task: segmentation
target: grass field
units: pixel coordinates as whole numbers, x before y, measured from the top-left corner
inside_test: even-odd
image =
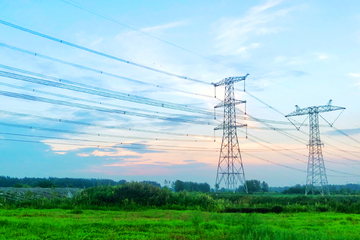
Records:
[[[0,213],[0,239],[215,239],[287,239],[291,240],[295,239],[360,239],[360,215],[354,214],[328,213],[258,214],[223,213],[214,213],[195,211],[152,210],[135,212],[87,210],[64,210],[58,209],[44,210],[26,209],[6,210],[2,209]]]

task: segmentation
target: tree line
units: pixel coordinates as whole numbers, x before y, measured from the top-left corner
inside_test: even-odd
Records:
[[[20,178],[5,176],[0,176],[0,187],[26,187],[24,188],[31,187],[40,187],[44,188],[57,187],[66,187],[83,188],[87,188],[106,185],[113,186],[127,182],[124,180],[116,181],[109,179],[97,179],[93,178],[89,179],[83,178],[57,178],[53,177],[45,178],[34,178],[36,177],[30,178],[26,177],[24,178]]]
[[[208,183],[204,183],[188,182],[184,182],[180,180],[175,180],[177,181],[173,182],[172,187],[175,192],[187,191],[190,192],[201,192],[205,193],[210,192],[210,186]]]
[[[82,178],[58,178],[54,177],[44,178],[39,178],[31,177],[20,178],[5,176],[0,176],[0,187],[15,187],[22,188],[37,187],[46,188],[57,187],[63,188],[67,187],[80,188],[87,188],[99,186],[114,186],[126,183],[126,180],[117,181],[110,179]],[[249,193],[257,193],[274,192],[286,194],[305,194],[305,185],[298,184],[291,187],[271,187],[264,181],[253,179],[246,181],[247,188]],[[201,183],[177,180],[173,182],[165,180],[164,186],[176,192],[186,191],[189,192],[201,192],[205,193],[210,192],[231,192],[231,190],[224,188],[219,188],[215,185],[212,189],[208,183]],[[335,194],[350,195],[360,193],[360,184],[347,184],[345,185],[329,185],[329,187],[331,194]],[[159,183],[155,181],[143,181],[140,183],[146,183],[154,186],[161,187]],[[242,185],[235,192],[244,192]]]

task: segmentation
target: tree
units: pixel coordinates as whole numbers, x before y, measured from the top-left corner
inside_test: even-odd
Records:
[[[50,188],[54,185],[52,181],[50,180],[45,179],[43,180],[42,180],[38,182],[38,186],[42,188]]]
[[[283,191],[284,194],[304,194],[305,192],[305,186],[301,186],[300,184],[296,184],[294,187],[290,187],[289,189]]]
[[[261,184],[261,191],[264,192],[269,192],[269,187],[267,183],[263,181]]]
[[[215,185],[215,192],[217,192],[219,188],[219,184],[217,182]]]
[[[179,192],[184,190],[185,189],[185,185],[184,182],[180,181],[181,180],[176,180],[173,187],[175,191],[175,192]]]
[[[259,192],[261,189],[261,185],[259,180],[247,180],[246,182],[249,194],[250,193]]]
[[[199,191],[206,193],[206,192],[210,192],[210,185],[207,183],[200,183],[199,186]]]
[[[170,180],[168,181],[165,179],[164,183],[164,187],[170,188],[171,181]]]

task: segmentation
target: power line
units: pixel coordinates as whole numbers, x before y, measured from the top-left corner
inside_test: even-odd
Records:
[[[258,122],[264,125],[270,129],[276,131],[281,134],[294,140],[298,142],[303,144],[307,144],[306,141],[307,140],[302,140],[305,141],[305,143],[301,141],[295,136],[291,134],[284,131],[280,131],[282,130],[280,128],[276,128],[272,126],[264,121],[257,121],[257,118],[254,117],[247,113],[246,114],[250,119],[254,119],[253,120]],[[242,110],[238,109],[238,111],[244,112]]]
[[[208,115],[212,115],[212,112],[194,108],[187,107],[187,105],[176,104],[152,99],[124,93],[119,92],[113,93],[107,91],[95,90],[82,87],[75,86],[63,83],[61,83],[65,81],[61,79],[62,82],[56,82],[46,80],[27,76],[8,72],[4,71],[0,71],[0,76],[33,83],[69,90],[98,96],[102,97],[111,98],[119,100],[129,101],[137,103],[145,104],[157,107],[167,108],[177,110],[196,113],[204,114]],[[75,83],[71,81],[66,81],[71,84]],[[4,67],[1,64],[0,67]]]
[[[67,101],[56,100],[47,98],[33,96],[24,94],[20,94],[11,92],[4,91],[0,91],[0,95],[9,97],[22,99],[32,101],[42,102],[52,104],[71,107],[79,108],[88,110],[92,110],[102,112],[114,114],[123,115],[135,116],[139,117],[155,119],[159,119],[167,121],[172,121],[176,122],[196,124],[205,125],[211,125],[210,122],[199,122],[178,118],[164,117],[153,115],[139,113],[114,109],[105,108],[101,107],[97,107],[83,104],[67,102]]]
[[[101,91],[107,92],[124,95],[128,97],[130,95],[124,93],[113,91],[106,89],[92,86],[85,84],[78,83],[76,82],[63,79],[61,79],[49,76],[28,71],[21,69],[16,68],[0,64],[0,68],[8,69],[9,70],[19,72],[36,76],[65,83],[72,85],[76,85]],[[260,122],[268,122],[278,124],[292,125],[290,124],[292,123],[283,121],[278,121],[263,119],[256,118],[249,115],[248,116],[250,117],[237,117],[238,119],[255,121]],[[88,100],[80,100],[82,101],[86,101],[95,103],[99,103],[99,102]],[[133,108],[129,108],[135,110],[142,111],[141,109]],[[270,126],[269,128],[273,129],[274,131],[274,127]],[[43,93],[42,91],[37,90],[35,91]],[[132,97],[134,96],[138,98],[138,96],[132,95],[130,96]],[[106,104],[106,103],[101,102],[101,104],[107,105]],[[241,111],[244,112],[242,110],[238,109],[235,110]],[[111,104],[107,104],[108,106],[113,105]],[[158,112],[152,111],[155,113],[160,113]],[[78,99],[74,98],[72,99],[76,100]],[[21,88],[24,89],[26,88]],[[31,90],[34,91],[36,90]]]
[[[358,163],[359,164],[360,164],[360,160],[356,160],[341,156],[337,154],[335,154],[331,152],[330,153],[328,148],[327,150],[324,150],[326,153],[334,156],[342,158],[342,159]]]
[[[263,161],[267,162],[280,166],[290,169],[302,172],[306,172],[306,171],[299,169],[295,168],[285,165],[274,162],[264,159],[260,157],[258,157],[254,155],[250,154],[246,152],[246,155],[248,155],[255,158],[260,160]]]
[[[252,138],[246,138],[249,140],[255,143],[271,150],[275,152],[279,152],[282,155],[291,158],[295,160],[303,163],[307,163],[307,162],[294,157],[287,154],[282,153],[273,149],[273,148],[266,146],[266,145],[251,139]],[[279,146],[270,143],[260,138],[254,136],[250,134],[247,134],[250,136],[268,144],[273,145],[279,147]],[[292,149],[285,149],[281,147],[279,148],[281,149],[301,155],[305,157],[307,157],[307,155],[302,154],[294,152]],[[342,163],[338,163],[341,164],[349,166],[349,164]],[[329,169],[332,171],[335,171],[336,173],[336,170]],[[332,162],[334,163],[336,163],[337,162]],[[329,161],[331,162],[333,161]]]
[[[115,114],[126,115],[141,117],[155,119],[159,119],[167,121],[171,121],[184,123],[204,125],[215,125],[208,122],[195,121],[179,118],[175,118],[158,116],[154,115],[144,114],[135,112],[125,111],[122,110],[105,108],[76,103],[73,103],[65,101],[57,100],[29,95],[10,92],[4,91],[0,91],[0,95],[27,100],[47,103],[52,104],[65,106],[78,108],[103,112]],[[0,70],[0,74],[1,76],[1,72]]]
[[[25,29],[21,27],[15,25],[16,27],[17,28],[24,31],[27,30],[29,30],[26,32],[29,32],[33,34],[38,33],[36,35],[43,37],[45,37],[51,40],[58,40],[60,39],[50,39],[53,38],[46,35],[42,36],[41,35],[41,34],[36,32],[34,33],[34,31],[27,29]],[[15,26],[10,26],[14,24],[9,24],[11,23],[4,24],[7,22],[3,23],[3,24],[13,27]],[[60,40],[61,44],[62,43],[67,44],[67,42],[64,42]],[[157,69],[151,69],[149,70],[153,70],[153,71]],[[90,50],[92,49],[87,49]],[[122,60],[125,61],[127,60]],[[146,66],[141,66],[144,67]],[[78,46],[77,44],[76,46]],[[178,75],[177,77],[179,77]]]
[[[285,116],[285,114],[263,101],[248,92],[246,92],[247,94],[256,100],[273,110],[278,113],[282,115],[283,116]],[[360,141],[357,140],[349,136],[349,135],[338,129],[333,126],[330,127],[334,128],[337,131],[353,140],[354,141],[360,143]],[[354,148],[359,148],[359,146],[357,146],[351,145],[346,143],[346,145],[356,147]],[[334,139],[326,135],[324,135],[324,136],[334,140],[336,139]],[[339,142],[344,143],[338,140],[337,140],[335,140]]]
[[[144,149],[140,147],[130,147],[125,145],[119,146],[110,146],[92,145],[88,145],[72,143],[63,143],[46,141],[46,143],[51,144],[59,145],[72,146],[83,146],[89,148],[116,148],[135,149]],[[35,143],[44,144],[44,142],[40,141],[27,140],[13,139],[0,138],[0,141],[11,141],[16,142]],[[162,148],[148,148],[145,150],[152,150],[165,151],[163,150],[170,151],[184,151],[184,149],[180,149]],[[194,150],[188,149],[185,151],[202,151],[200,150]],[[208,152],[208,150],[205,150],[205,152]]]
[[[204,140],[191,140],[187,139],[187,140],[176,139],[156,138],[143,137],[129,136],[118,135],[101,133],[93,133],[81,131],[69,130],[58,129],[50,128],[39,127],[20,124],[10,123],[0,122],[0,125],[8,127],[21,128],[34,130],[47,131],[60,133],[75,134],[86,135],[90,136],[103,137],[124,138],[131,139],[152,140],[159,141],[170,141],[191,142],[212,142],[214,141]]]
[[[113,135],[105,134],[101,134],[85,132],[80,131],[66,130],[50,128],[37,127],[33,126],[19,124],[0,122],[0,125],[9,127],[30,129],[33,130],[48,131],[60,133],[74,134],[87,135],[99,137],[111,137],[131,139],[153,140],[162,141],[170,141],[193,142],[212,142],[214,141],[198,140],[184,140],[174,139],[152,138],[141,137],[127,136]],[[51,137],[42,135],[41,136],[37,135],[30,135],[22,134],[8,133],[0,132],[0,134],[8,135],[21,136],[32,137],[49,138],[67,140],[83,141],[90,142],[112,143],[116,142],[103,141],[99,140],[79,139],[71,138],[55,137]],[[241,151],[252,152],[261,152],[268,151],[265,149],[244,149]],[[304,149],[275,149],[271,148],[270,151],[286,151],[293,150],[293,151],[300,150]],[[195,148],[205,150],[210,150],[209,148],[189,147],[184,148]],[[171,147],[182,147],[180,146],[172,146],[168,145]],[[163,145],[154,145],[157,146],[165,146]]]
[[[85,47],[76,44],[63,40],[38,32],[18,25],[7,22],[3,20],[0,20],[0,23],[7,26],[26,32],[43,38],[63,44],[72,47],[92,53],[101,56],[114,60],[125,63],[152,71],[178,78],[191,81],[208,85],[212,84],[201,80],[180,75],[165,71],[157,69],[147,66],[130,61],[104,53]]]
[[[234,68],[234,67],[224,63],[205,56],[185,48],[165,40],[148,33],[135,28],[120,22],[110,17],[103,14],[101,14],[92,9],[81,4],[77,2],[69,0],[59,0],[65,3],[95,15],[127,28],[143,34],[150,37],[172,46],[187,52],[218,64],[220,64],[227,67]],[[293,90],[299,91],[298,89],[287,86],[274,81],[268,80],[268,81]],[[304,92],[310,95],[313,95],[306,92]]]
[[[75,141],[86,142],[97,143],[101,143],[116,144],[116,145],[120,144],[124,145],[128,144],[135,145],[139,145],[149,147],[160,147],[176,149],[183,150],[191,150],[193,151],[195,149],[199,151],[201,151],[219,152],[218,150],[211,148],[200,147],[186,146],[173,145],[153,144],[135,143],[115,142],[111,141],[93,140],[88,139],[70,138],[61,137],[55,136],[35,135],[23,134],[4,132],[0,132],[0,134],[5,135],[22,137],[41,138],[60,140]],[[263,149],[244,149],[241,151],[248,152],[262,152],[265,150]],[[98,147],[107,147],[109,148],[113,145],[107,146],[98,145]],[[130,138],[128,137],[122,137],[125,138]],[[81,145],[84,146],[89,146],[87,145]],[[275,150],[278,151],[282,151],[280,150]],[[158,139],[156,140],[160,140],[162,139]],[[188,141],[186,142],[190,142],[192,141]],[[0,125],[2,125],[1,122]]]
[[[89,71],[119,79],[124,80],[135,83],[144,85],[148,85],[157,88],[167,89],[178,92],[202,97],[213,98],[213,96],[208,95],[204,94],[191,92],[178,89],[169,87],[162,86],[157,84],[150,83],[134,79],[122,76],[104,71],[92,68],[77,64],[62,60],[44,55],[30,51],[10,45],[4,43],[0,43],[0,46],[13,50],[33,56],[39,57],[43,59],[49,60],[55,62],[74,67],[80,69]],[[36,76],[44,77],[45,75],[40,74],[36,74]],[[94,86],[87,87],[94,89],[98,89],[99,91],[99,88],[93,87]],[[58,81],[62,79],[60,79],[54,78],[56,79],[51,79],[54,80]],[[35,73],[28,72],[28,74],[32,74],[33,75]],[[26,70],[21,70],[24,71]]]
[[[282,130],[278,128],[275,128],[268,124],[264,121],[258,121],[264,125],[269,127],[269,128],[278,132],[303,144],[307,144],[307,140],[303,139],[289,133],[285,132]],[[257,120],[258,119],[253,117],[247,113],[247,115],[250,119],[254,119],[256,122]],[[340,151],[347,152],[347,151],[337,148],[333,146],[335,148]],[[308,134],[300,130],[297,130],[300,132],[306,135]],[[243,112],[242,110],[238,109],[239,111]],[[333,145],[326,143],[331,146]],[[354,160],[350,159],[350,160],[355,161],[357,160]],[[333,155],[335,154],[333,154],[329,153],[329,154]],[[266,143],[270,144],[269,142]],[[335,156],[339,156],[337,155],[335,155]],[[301,141],[298,140],[300,139]],[[262,141],[264,141],[263,139]],[[304,154],[303,156],[305,156]],[[304,142],[301,142],[302,141]]]
[[[213,125],[209,122],[199,121],[195,121],[183,118],[184,117],[189,117],[191,116],[175,117],[168,117],[153,115],[146,114],[135,112],[127,111],[120,109],[112,109],[81,104],[77,103],[73,103],[64,101],[28,95],[15,93],[12,92],[0,91],[0,95],[11,97],[24,99],[28,100],[60,105],[79,108],[104,112],[110,113],[121,114],[140,117],[170,121],[189,123],[205,125]],[[42,84],[48,86],[59,87],[64,89],[76,91],[106,97],[112,97],[118,99],[117,95],[112,95],[108,93],[100,92],[73,86],[60,83],[56,83],[49,81],[41,79],[29,77],[25,76],[2,71],[0,71],[0,76],[35,83]],[[249,126],[249,128],[259,129],[263,130],[267,130],[267,128],[253,127]],[[165,105],[175,110],[177,106]],[[177,108],[181,110],[181,107]],[[291,129],[285,129],[288,130],[293,130]]]
[[[161,104],[165,103],[166,104],[172,104],[174,103],[170,103],[151,99],[128,94],[120,92],[92,86],[64,79],[61,79],[49,76],[28,71],[0,64],[0,68],[8,69],[9,70],[23,73],[48,79],[56,81],[64,84],[64,83],[72,85],[75,85],[83,87],[101,91],[112,93],[119,95],[123,98],[125,95],[125,99],[121,98],[121,100],[130,101],[134,101],[132,98],[149,100],[150,101],[158,101],[160,105]],[[250,119],[248,117],[244,117],[241,119],[246,120],[250,120],[260,122],[268,122],[282,124],[286,124],[288,125],[292,123],[282,121],[278,121],[263,119],[256,118],[249,115]],[[30,81],[34,83],[39,83],[39,80],[35,78],[30,78]],[[46,82],[44,83],[44,80],[41,80],[43,85],[44,84],[48,84],[47,85],[53,86],[53,83]],[[161,105],[162,107],[166,107],[168,105]],[[181,106],[185,105],[179,104],[177,105]],[[138,103],[140,100],[135,100]],[[243,110],[237,109],[238,111],[242,111]],[[197,109],[197,110],[202,108],[194,108]],[[19,77],[23,75],[21,75],[16,76]],[[189,107],[186,104],[185,107]],[[273,129],[275,127],[269,127]],[[213,114],[209,112],[209,114],[211,114],[212,115]],[[64,88],[67,89],[69,88]],[[135,109],[138,110],[140,109]],[[240,118],[242,117],[237,117]]]
[[[290,152],[295,153],[297,152],[293,152],[297,149],[288,149],[284,148],[276,149],[269,147],[261,143],[256,141],[249,138],[247,139],[270,150],[271,151],[278,152],[282,150],[283,151],[288,151]],[[348,166],[351,164],[342,163],[329,160],[326,160],[326,162],[332,162],[330,163],[340,164]],[[261,141],[265,142],[268,144],[273,145],[278,147],[277,145],[273,144],[270,143],[262,139],[249,134],[247,135],[249,135],[256,138]],[[307,162],[293,157],[286,154],[281,154],[283,155],[294,159],[301,162],[306,163],[308,163]],[[298,154],[302,156],[307,157],[307,155],[299,153],[296,154]],[[348,159],[359,163],[360,160],[356,160]],[[328,153],[335,156],[339,156],[334,154]],[[303,150],[305,149],[300,149]]]
[[[53,60],[73,66],[85,69],[94,71],[98,73],[104,74],[108,74],[109,76],[122,78],[123,79],[134,81],[134,82],[144,84],[148,84],[148,83],[143,82],[136,80],[125,78],[121,76],[107,73],[103,71],[93,69],[79,65],[74,64],[60,60],[49,57],[22,49],[11,46],[6,44],[0,43],[0,46],[6,47],[15,50],[19,51],[36,56],[42,57],[46,59]],[[11,70],[20,72],[45,78],[62,82],[65,82],[98,90],[107,91],[109,91],[109,90],[78,83],[62,79],[50,77],[42,74],[39,74],[24,70],[18,69],[11,67],[3,65],[0,66],[2,67]],[[288,125],[292,124],[289,122],[281,121],[267,120],[255,118],[254,119],[254,116],[252,120],[260,122],[268,122],[278,124],[284,124]],[[187,92],[178,89],[168,88],[174,91],[179,91],[185,93],[199,96],[203,96],[207,97],[212,98],[212,96],[200,94],[199,93]],[[150,86],[151,85],[158,87],[162,87],[161,86],[149,83]],[[243,117],[245,121],[246,120],[250,120],[245,117]],[[259,100],[259,99],[252,95],[255,99]],[[274,109],[274,108],[270,106],[270,108]],[[115,91],[110,91],[111,92],[115,93],[113,92]],[[324,126],[328,126],[326,125],[321,125]]]
[[[269,108],[274,110],[282,115],[284,115],[284,114],[280,112],[280,111],[269,105],[263,101],[256,97],[252,95],[249,96],[251,96],[258,101],[269,107]],[[292,134],[286,133],[285,132],[282,134],[286,135],[290,135],[287,137],[293,136],[290,138],[292,138],[297,141],[299,141],[295,139],[297,138],[301,139],[299,137],[291,135]],[[345,151],[343,150],[338,148],[331,144],[327,143],[323,141],[323,143],[327,144],[327,145],[331,146],[336,149],[341,151]],[[343,142],[332,138],[326,135],[324,135],[324,136],[337,141],[343,143]],[[351,146],[357,148],[359,148],[360,147],[349,144],[346,144],[347,146]],[[349,152],[347,152],[347,153],[356,157],[360,157],[356,155]],[[297,130],[300,132],[306,135],[308,134],[300,130]],[[349,159],[347,158],[343,158],[352,161],[357,161],[355,160]],[[334,155],[334,154],[329,153],[329,154]],[[356,139],[352,139],[355,140],[356,142]]]
[[[71,1],[59,0],[61,1],[68,4],[80,9],[88,12],[115,23],[127,28],[143,34],[167,44],[195,55],[211,61],[222,65],[230,67],[230,66],[200,54],[193,51],[187,49],[178,45],[177,45],[165,40],[143,31],[139,30],[135,28],[120,22],[114,19],[99,13],[91,9],[73,1]]]
[[[269,127],[269,128],[274,130],[292,139],[304,144],[307,144],[307,140],[303,139],[289,133],[282,131],[279,129],[275,129],[270,125],[263,121],[258,121],[264,125]],[[341,157],[347,160],[355,162],[360,162],[357,160],[355,160],[344,157]],[[331,146],[332,146],[338,150],[341,151],[345,152],[347,151],[334,147],[333,145],[326,143]],[[258,119],[253,117],[247,113],[247,117],[248,116],[256,121]],[[332,153],[330,153],[325,150],[328,154],[335,156],[340,156]],[[300,132],[306,135],[308,134],[300,130],[297,130]],[[267,105],[266,103],[260,100],[263,104]],[[340,164],[348,165],[349,164],[341,163],[337,163]],[[327,160],[327,161],[335,163],[335,162]],[[242,110],[238,109],[239,111],[243,112]],[[271,109],[275,109],[276,110],[275,108],[271,107]],[[359,156],[352,154],[357,157]],[[301,155],[305,156],[306,155],[300,154]],[[277,112],[281,113],[280,111]],[[270,144],[269,142],[266,143]],[[260,99],[256,98],[257,99],[259,100]],[[298,140],[300,139],[301,141]],[[300,142],[303,141],[305,142]],[[263,139],[262,141],[264,141]],[[349,154],[351,154],[350,152]],[[296,160],[298,160],[297,158]]]
[[[129,144],[133,145],[137,145],[153,147],[153,146],[160,147],[165,147],[163,148],[169,147],[174,149],[185,150],[191,150],[196,149],[200,151],[208,151],[217,152],[219,151],[209,148],[199,147],[187,146],[183,146],[175,145],[177,146],[171,145],[146,144],[140,143],[134,143],[114,142],[97,140],[83,139],[75,138],[55,137],[51,136],[37,135],[21,134],[4,132],[0,132],[0,134],[12,136],[28,137],[35,138],[39,138],[54,139],[58,140],[77,141],[83,142],[100,143],[119,144],[124,145]],[[104,146],[98,145],[98,147],[111,147],[109,146]],[[82,145],[85,146],[89,146],[87,145]]]
[[[352,140],[358,143],[360,143],[360,141],[359,141],[356,139],[350,136],[341,130],[337,129],[336,127],[332,126],[332,128],[333,128],[338,132]]]
[[[288,121],[284,121],[274,120],[258,118],[252,116],[248,114],[248,112],[247,111],[245,116],[237,116],[237,119],[241,120],[254,121],[264,123],[269,123],[283,125],[289,125],[293,126],[293,124]],[[236,110],[242,113],[246,113],[242,110],[237,108]],[[325,127],[330,127],[327,125],[321,125],[320,123],[320,126]],[[303,124],[303,126],[308,126],[308,124]],[[271,125],[269,128],[273,128]]]
[[[120,146],[107,146],[91,145],[93,146],[87,145],[77,144],[71,143],[67,143],[51,142],[47,141],[46,143],[55,144],[55,145],[74,146],[86,146],[96,148],[113,148],[118,149],[116,148],[131,149],[142,149],[144,148],[124,145]],[[253,157],[266,162],[280,166],[290,169],[298,171],[307,172],[300,169],[295,168],[285,165],[273,162],[253,155],[246,152],[246,154]],[[24,140],[16,139],[12,139],[0,138],[0,141],[22,142],[27,143],[33,143],[44,144],[44,142],[40,141]],[[147,150],[155,150],[178,151],[183,151],[185,150],[175,149],[171,149],[151,148],[147,148]],[[338,176],[330,175],[328,176],[335,177],[345,177],[343,176]],[[344,174],[347,174],[345,173],[336,171],[336,172]],[[199,150],[195,150],[193,151],[197,151]],[[355,175],[353,176],[357,176],[359,175]]]
[[[147,110],[137,108],[127,107],[119,105],[103,102],[91,100],[81,98],[66,96],[68,95],[59,94],[51,92],[44,91],[31,88],[23,87],[11,84],[4,83],[0,82],[0,85],[12,88],[19,89],[31,92],[38,93],[46,95],[54,96],[68,99],[76,101],[80,101],[107,106],[119,108],[123,108],[138,111],[142,111],[149,112],[157,114],[168,115],[169,113]],[[187,115],[173,114],[172,113],[173,116],[180,117],[188,117],[199,118],[201,117]]]
[[[304,139],[297,137],[288,133],[284,132],[283,131],[278,129],[273,129],[280,133],[288,137],[298,141],[297,138],[303,140],[301,141],[305,141]],[[328,154],[335,156],[340,157],[347,160],[355,162],[359,162],[360,160],[355,160],[351,159],[329,152],[325,149],[326,150],[322,150]],[[347,151],[334,147],[336,150],[345,152]],[[270,143],[266,141],[259,138],[257,138],[261,140],[262,141],[266,142],[266,143],[270,144]],[[303,154],[299,154],[306,157],[308,157],[307,156]],[[325,161],[330,162],[332,162],[333,161],[327,160]],[[301,132],[305,134],[304,132],[299,130]],[[349,164],[345,164],[344,162],[344,165],[348,165]],[[307,144],[306,142],[303,144]],[[341,164],[343,164],[342,163],[338,163]],[[329,145],[331,144],[326,144]],[[250,135],[249,133],[248,135]],[[351,154],[350,152],[349,154]],[[333,163],[335,163],[334,161]]]
[[[73,124],[78,125],[92,127],[98,127],[108,129],[114,129],[130,131],[135,132],[151,133],[156,134],[161,134],[177,136],[192,137],[200,137],[213,138],[213,136],[202,135],[183,133],[177,133],[162,131],[149,130],[133,128],[129,127],[113,126],[98,124],[70,120],[58,118],[55,118],[40,116],[29,114],[20,113],[8,111],[0,110],[0,113],[19,117],[27,117],[40,119],[54,122],[63,123]],[[213,142],[213,140],[206,140],[208,143],[209,141]]]
[[[248,155],[251,156],[260,160],[267,162],[284,167],[295,170],[299,171],[307,173],[306,172],[306,171],[295,168],[285,165],[274,162],[258,157],[247,152],[245,152],[247,156]],[[329,171],[343,174],[347,175],[356,176],[360,176],[360,175],[356,174],[347,173],[343,172],[330,169],[327,168],[328,171],[329,169]],[[336,176],[330,175],[328,176],[337,177],[342,177],[340,176]],[[302,161],[300,162],[306,163],[306,161]]]

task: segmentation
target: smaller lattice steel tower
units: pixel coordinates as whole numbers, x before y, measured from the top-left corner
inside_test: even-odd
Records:
[[[245,192],[248,193],[244,171],[237,134],[237,127],[243,127],[247,125],[243,124],[236,124],[236,112],[235,105],[243,103],[247,101],[235,100],[234,87],[234,83],[241,81],[244,81],[249,74],[245,76],[239,77],[232,77],[226,78],[216,83],[212,83],[216,89],[216,87],[224,85],[225,87],[225,94],[224,101],[215,106],[214,108],[224,107],[224,118],[222,124],[221,124],[213,130],[223,130],[223,134],[220,154],[217,171],[216,185],[218,188],[223,181],[226,188],[235,191],[238,186],[242,185]]]
[[[325,166],[323,158],[322,150],[323,144],[321,143],[319,125],[319,113],[334,111],[339,110],[344,110],[345,108],[331,105],[332,100],[331,99],[327,105],[309,107],[300,109],[296,104],[296,111],[293,112],[285,116],[286,117],[298,116],[303,115],[308,115],[309,121],[309,142],[308,146],[309,150],[306,187],[305,194],[306,196],[310,191],[313,195],[317,190],[323,195],[330,195],[328,184]],[[299,130],[301,126],[297,128],[294,123],[295,127]]]

